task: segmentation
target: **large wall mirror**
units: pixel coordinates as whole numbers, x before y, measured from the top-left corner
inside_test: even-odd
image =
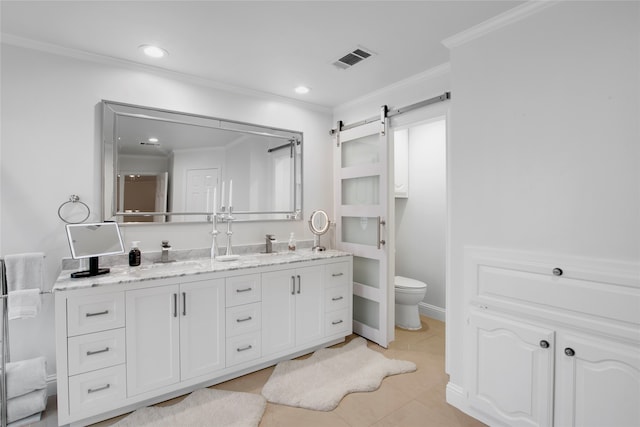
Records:
[[[103,100],[103,219],[126,223],[202,222],[210,221],[215,196],[217,200],[216,212],[222,204],[227,207],[231,184],[233,189],[233,217],[239,221],[264,220],[293,220],[302,218],[302,133],[192,114],[138,106]]]

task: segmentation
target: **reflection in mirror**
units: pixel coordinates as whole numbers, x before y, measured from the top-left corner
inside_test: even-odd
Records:
[[[125,223],[194,222],[211,221],[215,194],[217,201],[216,211],[220,211],[220,205],[228,206],[229,186],[233,181],[233,217],[240,221],[254,220],[300,219],[302,207],[302,133],[247,124],[214,118],[107,101],[103,101],[103,156],[104,166],[103,185],[104,219]],[[227,191],[226,200],[221,197],[225,186]]]

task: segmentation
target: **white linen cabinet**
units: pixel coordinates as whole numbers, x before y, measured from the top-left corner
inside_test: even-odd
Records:
[[[605,426],[628,427],[640,425],[640,285],[637,265],[571,258],[557,259],[542,255],[483,249],[469,249],[467,255],[466,278],[469,288],[465,352],[467,363],[467,412],[492,425],[519,426],[600,427]]]
[[[202,375],[209,374],[225,367],[224,357],[225,353],[224,348],[225,338],[224,279],[216,279],[165,286],[153,286],[146,288],[126,291],[127,339],[127,385],[128,395],[132,396]]]

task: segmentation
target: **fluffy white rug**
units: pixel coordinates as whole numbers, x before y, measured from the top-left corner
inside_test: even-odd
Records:
[[[179,403],[166,407],[155,406],[142,408],[134,412],[114,425],[120,427],[171,427],[182,426],[197,427],[201,426],[238,427],[255,427],[259,424],[266,407],[266,400],[261,395],[204,388],[192,393]]]
[[[385,358],[382,354],[368,348],[365,339],[357,337],[343,347],[332,349],[320,349],[307,359],[286,361],[278,364],[262,390],[262,394],[269,402],[315,410],[328,411],[335,409],[346,394],[353,392],[373,391],[377,389],[385,376],[415,371],[417,366],[412,362]]]

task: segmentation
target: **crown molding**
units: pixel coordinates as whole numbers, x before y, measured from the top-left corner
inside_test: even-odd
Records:
[[[0,43],[43,52],[54,55],[111,66],[116,66],[132,70],[145,72],[159,76],[237,94],[273,101],[277,101],[324,113],[330,114],[333,110],[326,106],[301,101],[283,96],[261,91],[228,84],[190,74],[173,71],[162,68],[113,57],[65,47],[58,45],[21,37],[6,33],[0,33]]]
[[[525,3],[513,8],[457,34],[442,40],[442,44],[446,47],[450,49],[460,46],[506,26],[524,19],[529,16],[560,3],[561,0],[530,0]]]
[[[435,78],[449,74],[451,70],[451,66],[449,62],[447,62],[431,68],[425,71],[377,90],[366,95],[355,99],[346,103],[337,106],[333,109],[334,115],[338,112],[342,111],[367,102],[372,99],[377,98],[385,94],[408,86],[412,86],[424,81],[428,81]]]

